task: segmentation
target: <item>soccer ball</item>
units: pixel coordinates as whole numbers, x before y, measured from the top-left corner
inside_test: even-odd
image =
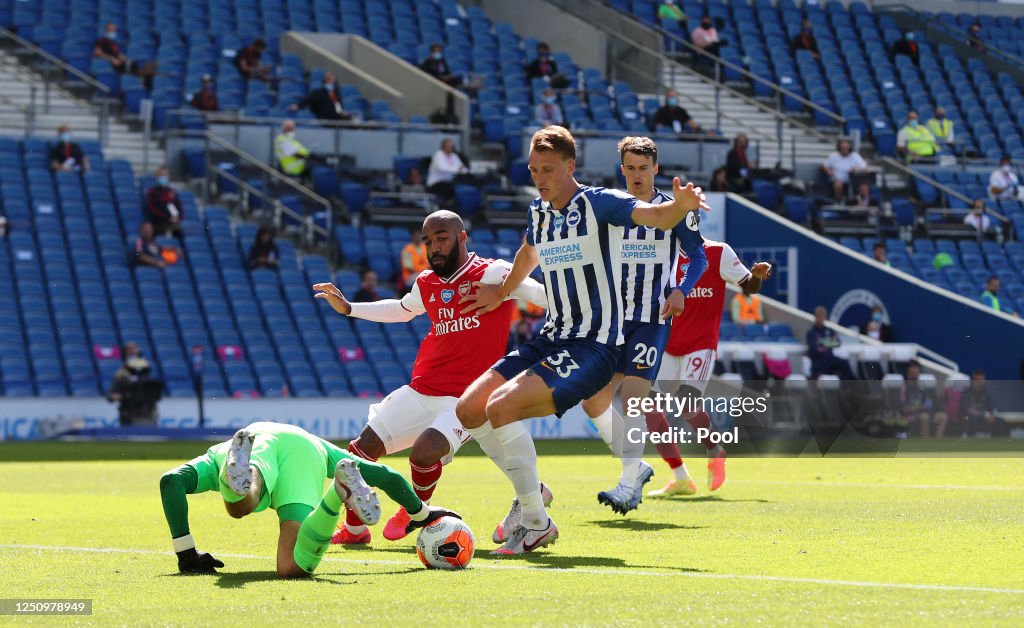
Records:
[[[458,518],[446,516],[421,529],[416,542],[417,554],[422,563],[428,568],[447,569],[461,569],[466,567],[472,559],[475,545],[474,536],[468,525]]]

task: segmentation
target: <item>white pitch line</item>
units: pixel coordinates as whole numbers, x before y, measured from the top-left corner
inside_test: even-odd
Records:
[[[959,490],[1012,492],[1019,491],[1024,492],[1024,486],[982,485],[977,486],[965,485],[944,485],[910,484],[862,483],[854,483],[827,481],[780,481],[758,480],[730,480],[729,483],[742,484],[809,486],[822,486],[846,488],[891,489],[934,490]]]
[[[774,582],[793,584],[810,584],[860,588],[881,588],[957,592],[973,592],[1024,595],[1024,589],[905,583],[891,583],[744,574],[716,574],[680,571],[652,571],[624,569],[563,568],[524,564],[509,564],[475,563],[474,569],[547,572],[563,574],[580,574],[617,576],[676,577]],[[37,545],[25,544],[0,544],[0,549],[67,552],[106,553],[170,556],[171,552],[135,549]],[[420,563],[413,561],[377,559],[353,559],[325,556],[322,561],[351,564],[402,566],[419,567]],[[257,560],[272,560],[272,555],[228,554],[216,553],[218,557]]]

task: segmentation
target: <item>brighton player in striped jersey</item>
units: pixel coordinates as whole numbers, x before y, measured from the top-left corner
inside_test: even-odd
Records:
[[[624,436],[633,428],[643,430],[644,416],[615,415],[613,404],[615,394],[621,386],[623,407],[629,407],[629,400],[646,398],[658,373],[672,318],[683,311],[685,297],[700,278],[707,264],[699,228],[699,212],[694,211],[670,231],[640,226],[626,229],[622,245],[622,294],[625,308],[623,333],[625,341],[613,379],[599,392],[581,404],[597,428],[600,435],[622,462],[622,469],[618,485],[614,489],[598,493],[598,500],[622,515],[635,509],[642,500],[644,486],[654,474],[653,468],[642,460],[643,444],[630,444]],[[636,198],[654,203],[669,202],[672,198],[654,187],[654,178],[658,171],[658,149],[654,141],[646,137],[625,137],[618,145],[621,161],[620,169],[626,179],[627,191]],[[675,282],[676,257],[680,247],[690,260],[682,283]]]
[[[523,420],[553,414],[560,416],[576,404],[596,394],[612,379],[622,341],[621,246],[623,227],[641,225],[670,230],[689,212],[702,206],[703,194],[690,183],[684,188],[677,177],[674,181],[674,201],[653,205],[615,190],[582,186],[574,179],[576,148],[574,137],[564,127],[550,126],[533,134],[528,166],[540,196],[529,205],[526,241],[517,253],[512,269],[499,286],[478,285],[477,291],[462,299],[485,312],[499,305],[540,264],[546,288],[547,321],[539,336],[506,356],[469,386],[456,406],[457,416],[492,460],[501,468],[515,487],[516,499],[502,526],[504,542],[497,554],[522,554],[556,541],[559,531],[545,510],[538,476],[536,449]]]

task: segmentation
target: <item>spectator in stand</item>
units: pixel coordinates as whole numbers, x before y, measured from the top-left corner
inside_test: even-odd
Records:
[[[838,140],[837,145],[837,152],[830,154],[821,167],[823,171],[830,179],[835,200],[841,204],[845,199],[851,173],[867,170],[867,164],[858,152],[852,150],[852,143],[848,140]]]
[[[195,109],[203,111],[218,111],[219,105],[216,93],[214,82],[209,74],[202,75],[202,83],[199,91],[194,94],[191,100],[191,104]]]
[[[97,40],[94,46],[93,55],[110,63],[114,71],[119,74],[129,73],[142,78],[147,89],[152,89],[152,78],[156,72],[157,65],[154,61],[144,62],[132,61],[126,57],[117,41],[119,37],[117,25],[113,23],[107,23],[102,37]]]
[[[863,334],[885,343],[893,342],[893,335],[891,326],[884,321],[884,313],[880,305],[875,305],[872,309],[872,315],[870,320],[865,324],[861,330]]]
[[[441,144],[441,148],[435,152],[431,159],[427,177],[427,190],[445,200],[450,200],[454,198],[454,180],[456,175],[469,172],[459,155],[455,150],[454,141],[445,137]]]
[[[989,196],[990,200],[1005,199],[1012,200],[1021,198],[1022,192],[1019,186],[1019,180],[1017,175],[1014,170],[1011,159],[1008,155],[1003,155],[1000,160],[1000,167],[992,172],[989,179]]]
[[[529,321],[522,317],[514,326],[509,339],[509,348],[513,349],[532,340],[535,335],[532,327]]]
[[[940,149],[934,137],[928,129],[919,123],[917,111],[908,111],[907,124],[901,128],[897,135],[897,150],[900,154],[905,156],[908,161],[916,159],[931,159],[935,157]]]
[[[815,379],[824,374],[836,375],[845,380],[855,379],[848,362],[835,356],[833,350],[840,345],[838,334],[826,325],[827,310],[822,305],[814,310],[815,324],[806,334],[806,341],[808,348],[808,353],[811,363],[811,378]]]
[[[333,73],[326,72],[323,79],[323,85],[312,91],[297,103],[290,105],[289,110],[296,111],[307,106],[317,119],[328,120],[351,120],[353,115],[345,111],[342,106],[340,94]]]
[[[992,275],[987,279],[986,289],[981,293],[980,302],[996,311],[1014,316],[1018,316],[1012,309],[1001,303],[998,297],[998,293],[1000,289],[1000,280],[998,276]]]
[[[169,172],[167,166],[161,166],[156,172],[156,184],[145,191],[145,199],[144,220],[152,223],[155,235],[171,234],[178,238],[182,238],[181,223],[183,219],[183,208],[177,191],[170,186]]]
[[[1005,420],[995,414],[996,409],[986,386],[986,374],[984,370],[979,369],[972,372],[970,387],[961,400],[961,409],[967,424],[967,433],[972,436],[988,435],[997,437],[1001,436],[1008,437],[1008,427]]]
[[[288,176],[301,177],[307,174],[310,169],[309,161],[310,153],[295,137],[295,120],[287,119],[281,124],[281,133],[274,139],[274,149],[279,169]]]
[[[895,56],[904,55],[909,57],[916,67],[919,62],[920,52],[919,45],[914,41],[915,35],[913,31],[906,31],[903,37],[895,42],[892,47],[892,54],[895,62]]]
[[[937,142],[942,146],[948,147],[952,150],[955,139],[955,131],[953,121],[947,118],[943,107],[939,106],[935,110],[935,117],[928,121],[927,127]]]
[[[410,241],[404,247],[401,253],[402,279],[403,285],[406,289],[411,289],[416,279],[421,272],[430,268],[427,250],[423,240],[422,233],[419,228],[412,228],[410,232]]]
[[[687,17],[683,11],[674,0],[662,0],[658,8],[657,16],[658,20],[669,19],[677,21],[680,28],[685,34],[687,31]]]
[[[535,107],[535,112],[534,117],[544,126],[564,124],[563,114],[553,89],[547,88],[543,92],[539,101]]]
[[[691,133],[700,133],[704,131],[700,126],[690,115],[687,110],[680,105],[677,90],[669,89],[665,95],[665,103],[654,113],[654,131],[670,131],[678,134]]]
[[[59,142],[50,148],[49,157],[51,170],[55,172],[72,172],[83,171],[88,172],[90,168],[89,162],[79,145],[72,141],[72,135],[68,126],[62,125],[58,130]]]
[[[368,270],[363,273],[360,289],[354,294],[353,302],[372,302],[381,300],[381,297],[377,290],[378,282],[378,278],[376,272],[372,270]]]
[[[887,258],[887,250],[886,245],[882,242],[878,240],[873,247],[873,251],[872,255],[875,260],[876,261],[886,266],[891,266],[891,264]]]
[[[263,38],[257,37],[248,45],[237,51],[234,60],[235,65],[240,75],[244,78],[252,80],[269,81],[273,79],[271,67],[266,65],[261,62],[263,52],[266,50],[266,43]]]
[[[150,374],[151,367],[149,362],[139,354],[136,345],[134,355],[127,355],[127,348],[135,343],[127,343],[122,367],[115,372],[112,379],[107,397],[108,401],[119,402],[119,420],[121,426],[136,425],[155,425],[157,421],[156,405],[161,395],[159,393],[154,397],[138,395],[140,384],[151,381]]]
[[[996,232],[993,226],[991,219],[985,212],[985,203],[984,199],[979,198],[974,201],[971,212],[966,215],[963,220],[964,224],[973,227],[980,237],[992,236],[996,236]]]
[[[135,266],[152,266],[163,269],[166,265],[163,258],[161,246],[156,243],[152,223],[144,222],[139,225],[139,235],[129,248],[128,254],[129,264]]]
[[[700,49],[715,56],[719,55],[720,47],[726,43],[721,40],[710,16],[706,14],[702,16],[700,24],[691,31],[691,40],[694,45]]]
[[[463,82],[462,77],[453,74],[444,56],[443,45],[439,43],[430,45],[429,56],[420,64],[420,68],[424,71],[452,87],[459,88]]]
[[[728,192],[728,184],[726,174],[726,168],[722,166],[713,171],[711,179],[708,189],[713,192]]]
[[[548,44],[542,42],[537,44],[536,49],[536,57],[532,62],[527,65],[526,71],[528,80],[536,78],[542,78],[550,82],[558,73],[558,68],[557,64],[552,57]]]
[[[749,293],[747,288],[743,287],[742,291],[736,294],[733,299],[731,305],[731,315],[733,322],[739,325],[758,324],[764,324],[765,320],[763,306],[758,295]]]
[[[983,53],[987,52],[987,48],[984,42],[981,38],[982,32],[981,26],[979,22],[974,22],[969,26],[968,33],[969,37],[966,44],[978,52]]]
[[[874,208],[878,209],[872,196],[870,183],[866,181],[862,181],[858,184],[853,203],[855,207]]]
[[[725,166],[726,170],[726,176],[732,191],[743,193],[751,190],[750,171],[757,168],[756,163],[748,158],[747,152],[749,141],[746,135],[742,133],[736,136],[732,150],[728,153]]]
[[[804,19],[801,24],[801,30],[791,41],[790,46],[791,52],[795,54],[798,50],[805,50],[810,51],[815,59],[819,58],[819,51],[815,36],[813,34],[812,26],[810,20]]]
[[[928,437],[933,419],[935,423],[935,436],[940,438],[944,436],[947,420],[945,412],[935,410],[937,405],[934,393],[923,389],[920,385],[920,365],[916,360],[910,362],[907,367],[904,382],[900,389],[900,413],[909,425],[914,424],[918,425],[918,434],[922,437]]]
[[[248,269],[264,268],[269,269],[277,269],[280,257],[279,251],[275,241],[275,229],[270,226],[264,225],[259,228],[249,252],[248,261]]]

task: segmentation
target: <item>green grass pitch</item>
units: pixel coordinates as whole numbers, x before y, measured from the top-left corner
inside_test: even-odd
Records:
[[[317,622],[381,625],[468,624],[651,624],[674,623],[793,624],[1022,625],[1024,612],[1024,458],[738,458],[728,461],[729,480],[720,492],[665,502],[648,500],[624,518],[597,504],[595,494],[616,484],[619,462],[596,454],[599,443],[539,443],[541,474],[556,494],[550,512],[562,531],[558,543],[525,558],[490,558],[492,527],[506,512],[512,492],[509,483],[473,445],[447,469],[433,501],[461,512],[477,536],[477,553],[469,569],[461,572],[429,572],[417,562],[411,537],[395,544],[384,541],[377,526],[372,547],[360,550],[331,547],[314,580],[278,581],[273,576],[277,518],[269,511],[238,520],[228,518],[217,494],[190,496],[190,520],[199,547],[227,563],[219,575],[179,577],[159,499],[158,479],[162,472],[203,451],[209,443],[57,443],[0,445],[0,598],[92,598],[92,617],[0,617],[0,625],[67,622],[131,625],[286,624]],[[705,461],[693,456],[687,464],[703,486]],[[657,473],[650,488],[668,479],[667,466],[653,459]],[[406,459],[396,456],[384,460],[407,474]],[[395,508],[385,499],[385,517]]]

